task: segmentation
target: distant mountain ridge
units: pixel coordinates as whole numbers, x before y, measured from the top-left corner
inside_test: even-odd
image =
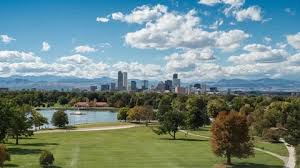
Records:
[[[283,79],[277,79],[263,78],[261,79],[252,80],[240,79],[223,79],[215,83],[214,85],[220,87],[245,87],[252,88],[265,87],[263,88],[270,87],[268,88],[273,87],[292,88],[300,88],[300,81],[289,80]]]
[[[59,90],[63,88],[64,89],[81,88],[88,88],[92,85],[100,86],[102,84],[109,84],[118,80],[113,78],[107,77],[103,77],[91,79],[83,78],[72,77],[54,76],[46,75],[44,76],[18,76],[4,77],[0,77],[0,87],[5,87],[13,89],[28,89],[33,88],[51,90],[55,89]],[[261,79],[252,80],[242,79],[222,79],[218,81],[213,82],[209,82],[206,84],[213,86],[224,88],[279,88],[283,88],[300,89],[300,81],[291,80],[283,79],[277,79],[263,78]],[[149,86],[156,86],[159,81],[157,80],[149,80]],[[133,80],[137,81],[138,87],[142,81],[138,79],[128,79],[128,85]],[[187,85],[185,82],[183,85]]]

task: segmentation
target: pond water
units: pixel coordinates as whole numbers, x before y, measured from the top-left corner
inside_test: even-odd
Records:
[[[80,112],[84,113],[84,115],[75,115],[73,114],[79,111],[77,110],[65,110],[65,112],[68,116],[69,121],[69,125],[85,124],[89,123],[104,122],[113,122],[117,121],[117,112],[113,111],[105,110],[101,111],[93,110],[81,110]],[[53,114],[56,110],[51,110],[46,109],[48,110],[39,110],[39,111],[43,116],[47,118],[49,123],[48,125],[44,125],[43,128],[52,128],[53,126],[51,123],[52,116]]]

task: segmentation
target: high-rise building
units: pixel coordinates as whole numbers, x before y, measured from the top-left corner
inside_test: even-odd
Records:
[[[101,86],[101,91],[109,91],[109,84],[104,84],[102,85]]]
[[[118,86],[117,84],[118,90],[123,90],[123,74],[120,70],[118,73]]]
[[[142,90],[147,90],[148,89],[149,81],[147,80],[142,80]]]
[[[116,83],[111,83],[110,86],[110,91],[115,91],[116,89]]]
[[[173,79],[178,79],[178,74],[176,73],[174,74],[173,75]]]
[[[131,91],[136,91],[137,89],[137,85],[136,81],[131,81]]]
[[[172,89],[172,80],[166,80],[165,83],[165,90],[167,90],[171,91]]]
[[[166,87],[164,82],[162,81],[160,81],[157,86],[156,89],[157,91],[164,92]]]
[[[127,72],[123,72],[123,88],[126,90],[128,90],[128,81]]]
[[[173,88],[180,87],[180,79],[178,79],[178,74],[174,73],[176,74],[173,74],[173,79],[172,84]]]
[[[95,92],[97,90],[97,86],[90,86],[90,91]]]

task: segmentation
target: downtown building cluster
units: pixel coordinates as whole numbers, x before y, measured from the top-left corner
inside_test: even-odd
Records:
[[[149,86],[149,81],[144,79],[145,80],[132,80],[134,79],[129,80],[128,77],[128,73],[126,72],[119,71],[117,75],[117,79],[116,82],[112,82],[109,84],[102,84],[100,88],[98,90],[97,86],[92,86],[90,87],[90,91],[98,91],[96,90],[104,91],[108,91],[115,92],[113,91],[124,92],[155,92],[166,93],[171,92],[179,94],[205,93],[210,91],[217,92],[217,88],[208,88],[208,91],[206,85],[207,84],[194,83],[196,84],[182,86],[182,84],[178,74],[176,73],[173,74],[172,79],[168,79]]]

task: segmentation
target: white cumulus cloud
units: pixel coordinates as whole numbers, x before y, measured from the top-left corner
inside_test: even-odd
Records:
[[[273,49],[272,47],[263,45],[261,44],[251,44],[244,47],[245,52],[246,51],[248,51],[248,53],[244,53],[237,56],[230,56],[228,59],[229,61],[234,63],[235,64],[239,64],[258,63],[269,63],[282,62],[286,60],[289,54],[284,50],[282,49]]]
[[[16,39],[7,35],[0,35],[1,41],[4,43],[10,43],[11,41],[15,41]]]
[[[241,22],[248,19],[254,21],[262,21],[262,12],[260,7],[258,6],[252,6],[246,9],[239,10],[234,12],[235,17],[238,22]]]
[[[147,5],[140,6],[135,8],[130,14],[126,15],[120,12],[113,13],[112,15],[112,19],[130,23],[136,23],[141,24],[145,22],[150,21],[159,17],[165,13],[167,12],[167,7],[163,5],[158,4],[158,5],[151,7]]]
[[[42,44],[42,51],[49,51],[51,47],[48,42],[44,41]]]
[[[85,53],[96,52],[97,50],[97,49],[88,45],[80,45],[82,46],[78,46],[74,48],[75,52],[78,53]]]
[[[99,22],[105,23],[109,21],[109,19],[104,17],[98,17],[97,16],[96,21]]]
[[[300,32],[296,33],[298,34],[291,35],[287,35],[287,40],[288,44],[295,48],[296,49],[300,49]]]

